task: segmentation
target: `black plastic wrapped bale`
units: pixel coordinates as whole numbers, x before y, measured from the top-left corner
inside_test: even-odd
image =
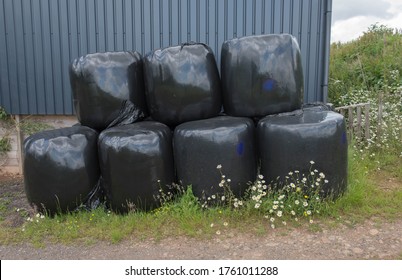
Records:
[[[217,116],[222,107],[220,78],[213,52],[209,47],[203,44],[185,44],[181,46],[176,46],[154,51],[144,57],[144,73],[146,93],[146,97],[149,111],[153,119],[168,125],[172,127],[184,122],[208,118]]]
[[[176,127],[174,134],[174,154],[178,180],[185,186],[192,185],[192,189],[195,196],[199,198],[210,196],[214,194],[222,193],[222,188],[218,186],[221,180],[221,175],[217,168],[218,164],[222,166],[222,172],[226,177],[231,179],[230,186],[235,195],[239,196],[243,195],[248,186],[248,182],[254,182],[256,175],[255,134],[255,127],[251,119],[245,118],[223,116],[214,118],[184,123]]]
[[[98,133],[93,129],[83,126],[75,126],[70,128],[64,128],[53,130],[40,132],[29,137],[24,142],[24,159],[23,163],[24,173],[25,189],[28,200],[30,204],[37,207],[41,211],[45,211],[50,214],[58,212],[63,212],[72,211],[85,202],[96,187],[100,174],[99,168],[97,143]]]
[[[78,120],[82,124],[98,130],[103,130],[113,121],[118,118],[124,104],[124,100],[130,100],[138,109],[146,114],[147,110],[144,89],[142,57],[138,52],[108,52],[104,53],[99,53],[89,54],[74,60],[70,65],[69,70],[74,106]]]
[[[257,127],[257,138],[259,154],[261,162],[261,174],[265,176],[267,182],[276,182],[276,179],[279,175],[283,181],[289,172],[299,171],[300,173],[309,174],[310,164],[310,160],[315,162],[313,168],[323,172],[328,183],[323,185],[323,195],[327,196],[331,194],[335,197],[344,192],[347,186],[347,150],[348,148],[344,117],[339,114],[331,111],[307,110],[303,112],[301,109],[293,112],[276,115],[268,116],[260,120]]]
[[[222,90],[224,109],[227,115],[247,117],[263,117],[267,115],[292,111],[301,108],[303,100],[303,74],[300,50],[297,41],[293,36],[286,34],[279,35],[263,35],[237,38],[226,41],[222,44],[221,59]]]
[[[110,205],[113,210],[120,213],[125,213],[131,210],[150,210],[160,205],[155,198],[159,193],[159,189],[171,184],[174,182],[174,166],[172,150],[172,134],[170,129],[166,125],[152,121],[146,121],[124,126],[115,127],[105,130],[100,134],[98,143],[101,172],[107,197]]]

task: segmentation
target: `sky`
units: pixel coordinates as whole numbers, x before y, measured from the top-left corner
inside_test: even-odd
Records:
[[[402,29],[402,0],[332,0],[332,19],[331,42],[346,42],[356,39],[360,36],[373,24],[377,23],[385,25],[391,28],[395,28]]]

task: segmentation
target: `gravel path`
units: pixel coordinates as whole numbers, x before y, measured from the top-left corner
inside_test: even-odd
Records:
[[[402,259],[402,220],[398,220],[392,223],[384,223],[380,225],[371,221],[352,227],[341,226],[336,229],[329,229],[314,233],[306,229],[281,229],[273,231],[264,236],[253,236],[245,234],[237,235],[227,233],[210,240],[199,240],[188,238],[165,239],[157,241],[150,240],[140,241],[135,239],[124,241],[118,244],[109,244],[104,242],[89,246],[49,244],[42,248],[36,248],[31,245],[16,245],[0,246],[0,259],[147,259]]]

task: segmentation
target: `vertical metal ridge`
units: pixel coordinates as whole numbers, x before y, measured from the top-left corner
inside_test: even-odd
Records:
[[[140,1],[141,17],[141,50],[142,54],[145,54],[145,40],[144,23],[144,0],[142,0]]]
[[[238,0],[236,0],[234,1],[233,16],[234,14],[233,19],[234,30],[233,37],[235,37],[236,38],[238,33],[238,29],[237,28],[238,25],[237,20],[238,22],[237,15],[237,4]]]
[[[218,50],[218,42],[219,36],[218,31],[219,31],[218,27],[219,25],[218,21],[219,9],[218,0],[215,0],[215,49]]]
[[[243,0],[243,36],[246,36],[247,32],[247,8],[246,1],[248,0]]]
[[[168,43],[169,41],[169,45],[172,45],[172,30],[173,32],[172,27],[172,0],[169,0],[168,3],[169,17],[168,15],[169,21],[169,35],[168,39],[169,37]]]
[[[224,40],[227,40],[228,38],[228,0],[224,0]]]
[[[9,59],[7,54],[8,54],[7,35],[7,29],[5,16],[6,12],[5,3],[6,2],[2,1],[3,10],[2,21],[3,19],[4,31],[4,36],[5,40],[4,43],[6,55],[5,56],[7,68],[7,71],[9,67]],[[12,108],[11,94],[10,81],[10,76],[8,71],[7,72],[7,81],[8,93],[9,103],[9,107]],[[0,99],[3,103],[3,94]]]
[[[290,0],[290,10],[289,15],[290,13],[289,21],[289,25],[290,33],[293,34],[293,18],[294,8],[293,10],[294,4],[294,0]]]
[[[159,0],[159,11],[158,9],[159,17],[159,32],[160,48],[164,47],[163,46],[163,36],[164,38],[163,29],[163,1],[161,0]]]
[[[181,28],[182,24],[181,9],[182,5],[181,4],[181,0],[178,0],[178,8],[177,6],[178,10],[178,43],[181,43],[182,42],[181,35]]]
[[[191,13],[191,3],[190,5],[191,1],[189,0],[187,0],[187,18],[186,16],[187,22],[187,41],[188,43],[191,39],[191,19],[190,21],[191,15],[190,17]]]
[[[37,56],[34,54],[36,54],[35,33],[34,20],[32,4],[32,0],[30,0],[30,4],[31,10],[30,8],[31,17],[31,21],[33,40],[32,39],[33,45],[32,44],[33,50],[33,58],[34,66],[33,64],[34,74],[33,72],[34,79],[34,83],[35,93],[37,93],[38,92],[37,77],[38,74],[36,70],[37,68]],[[39,111],[39,107],[38,94],[35,94],[35,107],[37,111]]]
[[[253,0],[252,5],[252,35],[255,35],[256,33],[256,0]]]
[[[25,87],[26,93],[27,93],[25,97],[27,105],[27,109],[28,115],[30,112],[30,104],[28,96],[29,91],[28,84],[28,75],[27,68],[28,70],[27,59],[27,44],[26,40],[27,32],[25,29],[25,23],[24,10],[24,6],[22,2],[21,4],[21,10],[22,20],[23,38],[23,42],[24,62],[24,73],[26,82]]]
[[[131,1],[132,5],[131,6],[132,24],[131,23],[132,33],[132,49],[135,50],[136,50],[136,36],[135,23],[135,12],[136,1]]]
[[[280,5],[280,12],[281,10],[280,15],[280,33],[284,33],[284,22],[285,18],[284,17],[284,0],[281,0]]]
[[[126,8],[126,1],[124,0],[122,0],[122,22],[123,40],[123,50],[126,51],[128,50],[127,46],[127,42],[126,33],[127,32],[126,27],[127,29],[126,22],[126,12],[125,14]]]
[[[94,0],[94,17],[95,23],[95,46],[96,52],[99,52],[99,26],[98,11],[99,7],[98,6],[98,1]],[[67,0],[67,4],[68,6],[68,2]]]
[[[196,41],[199,42],[200,42],[200,23],[201,25],[200,19],[201,21],[200,16],[200,0],[196,0]]]
[[[48,13],[49,22],[50,38],[49,42],[50,44],[50,56],[51,74],[52,78],[50,84],[51,82],[52,93],[48,93],[52,96],[55,91],[54,76],[55,71],[54,66],[54,62],[53,64],[54,58],[54,51],[53,44],[52,44],[54,39],[53,28],[54,28],[52,23],[51,16],[51,11],[50,6],[49,4]],[[56,107],[56,102],[55,98],[51,98],[54,100],[52,100],[54,111]]]
[[[16,87],[19,92],[20,84],[19,68],[18,57],[17,47],[18,41],[17,43],[17,38],[16,34],[17,34],[16,30],[15,17],[16,19],[15,12],[15,1],[12,1],[12,11],[13,29],[15,49],[15,58],[16,76],[16,80],[17,82]],[[21,102],[19,94],[14,97],[18,99],[18,110],[21,111]]]
[[[261,33],[264,34],[265,34],[265,5],[266,1],[264,0],[262,0],[261,16]]]
[[[88,38],[90,33],[89,26],[89,22],[88,24],[89,18],[87,15],[85,18],[85,30],[86,34],[84,35],[86,35],[87,47],[85,53],[88,53],[89,48],[88,44],[89,42]],[[85,14],[88,15],[88,0],[84,0],[85,5],[84,6],[85,10]]]
[[[206,28],[206,44],[209,45],[209,19],[210,21],[209,12],[209,1],[211,0],[206,0]]]
[[[112,0],[112,5],[113,9],[112,13],[113,17],[112,23],[113,21],[113,35],[112,33],[113,39],[113,45],[114,43],[113,49],[116,50],[117,48],[117,23],[116,6],[116,0]]]
[[[105,47],[105,51],[108,50],[108,37],[109,35],[107,31],[108,20],[107,13],[106,4],[104,3],[108,0],[103,0],[103,6],[104,22],[104,35],[105,33],[104,39]]]
[[[65,85],[65,81],[63,78],[63,64],[62,66],[63,58],[63,50],[61,26],[61,18],[62,17],[58,16],[58,30],[59,34],[58,38],[60,50],[60,63],[59,68],[60,66],[61,84],[61,95],[62,102],[61,106],[63,109],[63,113],[65,114],[66,112],[64,104],[64,98],[63,98],[65,94],[64,89]],[[61,14],[60,5],[60,4],[59,0],[57,0],[57,10],[59,15]],[[54,100],[56,100],[56,97],[58,96],[55,96]]]
[[[45,83],[46,82],[45,77],[45,68],[43,60],[42,61],[42,65],[41,69],[42,75],[41,79],[43,83],[43,91],[42,93],[44,101],[45,101],[43,105],[45,113],[46,111],[47,113],[47,106],[45,88],[46,88]],[[40,31],[41,35],[41,40],[43,36],[42,32],[43,33],[42,7],[41,2],[38,3],[39,15],[40,15],[39,22]],[[41,42],[41,46],[39,51],[41,52],[43,58],[44,53],[43,42]],[[37,72],[36,70],[35,72]]]

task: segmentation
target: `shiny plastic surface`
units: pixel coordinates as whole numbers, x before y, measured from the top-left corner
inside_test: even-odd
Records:
[[[97,143],[98,133],[94,130],[90,128],[82,126],[76,126],[69,128],[65,128],[40,132],[29,137],[24,142],[24,160],[23,164],[24,172],[25,190],[29,202],[41,211],[45,208],[47,212],[53,214],[59,211],[63,212],[75,210],[80,204],[85,203],[88,197],[93,193],[100,175],[98,162]]]
[[[303,100],[303,74],[300,51],[296,39],[292,36],[287,34],[275,35],[268,35],[252,36],[232,39],[224,42],[222,46],[221,59],[222,90],[224,109],[228,115],[246,117],[263,117],[267,115],[291,111],[301,108]]]
[[[146,114],[147,109],[145,99],[144,88],[142,59],[139,53],[135,52],[107,52],[105,53],[99,53],[89,54],[74,60],[70,65],[69,71],[74,105],[77,117],[81,124],[99,130],[106,128],[114,119],[118,117],[124,100],[130,100],[138,109]]]
[[[170,129],[164,124],[151,121],[146,121],[123,126],[115,127],[105,130],[100,134],[98,143],[100,164],[104,187],[108,201],[112,209],[123,214],[134,209],[149,210],[159,205],[157,200],[153,197],[159,194],[159,189],[174,182],[174,167],[172,151],[172,138]]]
[[[313,168],[323,172],[329,182],[324,185],[324,195],[333,194],[335,197],[345,191],[347,184],[347,152],[348,146],[344,119],[342,115],[331,111],[299,110],[294,112],[265,117],[258,123],[257,130],[257,138],[259,154],[261,162],[261,174],[265,176],[267,182],[275,181],[278,175],[283,179],[289,172],[297,170],[301,173],[309,174],[310,164],[310,160],[315,162]]]
[[[255,137],[255,127],[251,119],[225,116],[215,118],[197,121],[189,122],[177,126],[174,132],[174,154],[178,181],[181,181],[185,186],[192,185],[192,189],[195,196],[202,198],[204,193],[207,197],[224,191],[218,186],[221,180],[221,175],[216,165],[222,165],[221,172],[231,179],[231,188],[236,195],[242,195],[247,188],[247,183],[255,180],[256,172]]]
[[[203,44],[193,44],[170,47],[160,50],[156,50],[144,57],[144,73],[147,103],[150,114],[154,120],[161,122],[170,126],[174,126],[187,121],[198,120],[217,116],[220,111],[222,106],[221,99],[221,90],[220,79],[214,55],[209,47]]]

